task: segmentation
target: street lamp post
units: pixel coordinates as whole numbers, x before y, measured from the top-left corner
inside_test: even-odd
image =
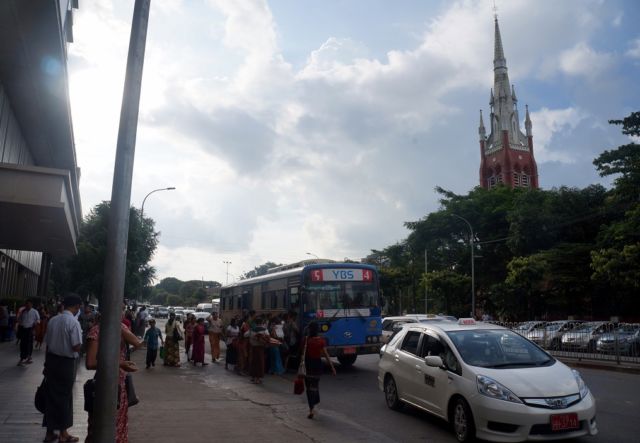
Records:
[[[228,284],[229,274],[229,265],[233,263],[230,261],[223,261],[224,264],[226,264],[226,284]]]
[[[308,252],[304,253],[307,255],[313,256],[317,259],[319,259],[319,257],[315,254]]]
[[[166,188],[162,188],[156,189],[148,193],[144,198],[141,206],[140,217],[140,224],[142,228],[144,221],[143,215],[144,211],[144,206],[147,198],[152,194],[156,192],[163,191],[175,190],[177,188],[173,187],[168,187]],[[141,301],[143,284],[142,286],[142,278],[140,281],[138,297],[140,302]]]
[[[144,206],[147,198],[152,194],[156,192],[163,191],[174,190],[177,188],[173,187],[169,187],[165,188],[162,188],[156,189],[150,192],[144,197],[141,208],[141,220],[144,212]]]
[[[450,214],[453,216],[460,219],[465,222],[468,226],[470,231],[470,235],[469,239],[471,256],[470,254],[471,264],[471,317],[475,319],[475,282],[474,259],[474,235],[472,226],[468,220],[456,214]]]

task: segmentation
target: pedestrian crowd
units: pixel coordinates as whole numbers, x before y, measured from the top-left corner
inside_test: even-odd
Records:
[[[303,333],[299,329],[295,311],[279,315],[266,314],[258,316],[254,310],[232,318],[226,326],[215,311],[206,319],[189,314],[182,325],[172,311],[162,332],[144,306],[138,309],[124,305],[121,318],[120,349],[116,421],[116,443],[126,443],[128,439],[128,408],[137,402],[131,374],[138,369],[130,357],[132,350],[146,346],[146,369],[153,369],[159,356],[166,367],[181,367],[180,341],[184,341],[184,350],[187,362],[195,366],[206,366],[205,356],[206,342],[208,337],[212,363],[221,363],[221,341],[226,345],[224,368],[242,376],[248,376],[251,383],[262,384],[266,374],[283,375],[294,361],[298,365],[299,382],[306,387],[310,418],[314,418],[314,408],[319,401],[319,381],[323,368],[320,358],[325,357],[335,376],[335,370],[327,353],[325,340],[318,335],[318,325],[313,321]],[[85,354],[86,369],[95,370],[98,366],[100,327],[100,314],[74,294],[68,294],[60,305],[48,308],[42,305],[35,309],[30,299],[19,309],[15,318],[15,328],[20,354],[18,365],[24,368],[33,362],[32,355],[34,348],[39,350],[44,342],[46,349],[42,383],[36,395],[36,406],[44,414],[42,426],[47,429],[43,442],[76,442],[80,439],[67,431],[73,426],[73,388],[76,376],[76,360]],[[91,443],[95,436],[95,415],[92,409],[95,392],[95,379],[90,379],[84,385],[85,409],[88,413],[87,436],[85,442]],[[5,334],[5,320],[9,315],[6,309],[0,309],[0,324]]]

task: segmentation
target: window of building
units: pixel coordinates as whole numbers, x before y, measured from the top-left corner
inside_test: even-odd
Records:
[[[530,187],[530,180],[528,175],[524,174],[522,174],[521,179],[521,185],[524,187]]]
[[[513,178],[514,186],[519,187],[521,182],[520,181],[520,174],[517,172],[513,172]]]

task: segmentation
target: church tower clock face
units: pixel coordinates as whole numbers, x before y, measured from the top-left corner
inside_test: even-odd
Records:
[[[529,113],[528,106],[525,106],[525,133],[521,130],[515,86],[509,80],[506,60],[504,52],[497,15],[494,20],[495,31],[494,50],[494,85],[490,93],[489,135],[487,135],[482,112],[480,110],[479,137],[481,155],[480,174],[480,186],[487,189],[500,185],[538,189],[538,173],[533,148],[532,124]]]

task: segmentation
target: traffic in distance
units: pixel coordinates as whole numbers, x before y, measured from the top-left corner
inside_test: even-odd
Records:
[[[265,275],[232,283],[222,287],[219,301],[194,307],[150,307],[152,316],[163,317],[173,312],[179,320],[189,313],[205,318],[213,311],[219,312],[225,324],[251,310],[261,315],[291,313],[303,333],[311,321],[318,323],[330,354],[344,366],[355,364],[358,355],[379,353],[378,384],[388,408],[399,409],[408,404],[448,421],[456,438],[464,443],[477,437],[491,441],[557,440],[597,434],[596,402],[579,373],[560,362],[556,357],[581,352],[637,356],[639,325],[605,322],[590,322],[578,320],[532,321],[507,325],[452,317],[444,314],[411,314],[383,317],[377,269],[373,266],[351,263],[313,263],[301,262],[272,269]]]

